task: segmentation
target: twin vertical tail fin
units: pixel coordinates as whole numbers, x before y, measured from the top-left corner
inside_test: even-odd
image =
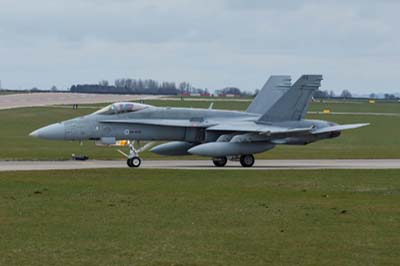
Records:
[[[264,114],[274,105],[276,101],[280,98],[290,89],[291,85],[291,80],[290,76],[284,75],[278,75],[276,76],[271,76],[265,84],[254,100],[252,102],[247,109],[246,112],[260,114]]]
[[[271,106],[257,122],[269,122],[292,121],[297,121],[303,119],[308,109],[308,106],[313,94],[321,85],[322,75],[302,75],[290,89]]]

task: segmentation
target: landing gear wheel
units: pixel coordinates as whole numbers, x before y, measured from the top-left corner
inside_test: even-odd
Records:
[[[255,160],[253,155],[249,154],[250,155],[242,155],[240,158],[240,162],[243,167],[252,167],[254,164]]]
[[[134,167],[136,168],[140,166],[141,164],[141,159],[138,157],[134,157],[127,160],[127,165],[130,167]]]
[[[227,158],[225,157],[216,157],[218,158],[214,158],[212,159],[215,166],[218,167],[224,167],[227,163]]]

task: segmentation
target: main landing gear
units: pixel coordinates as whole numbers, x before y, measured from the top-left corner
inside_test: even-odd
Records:
[[[254,164],[255,160],[253,155],[249,154],[250,155],[244,155],[240,156],[240,162],[243,167],[252,167]]]
[[[218,167],[224,167],[227,163],[227,157],[215,157],[217,158],[213,158],[212,160],[215,166]]]
[[[248,155],[241,155],[240,157],[234,156],[236,157],[230,157],[229,160],[234,161],[235,161],[239,160],[242,167],[251,167],[254,165],[255,161],[254,156],[250,154],[246,154]],[[223,156],[225,157],[216,157],[212,159],[213,162],[216,167],[223,167],[227,164],[228,158],[228,157]]]

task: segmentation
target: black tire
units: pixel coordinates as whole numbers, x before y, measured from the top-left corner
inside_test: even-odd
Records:
[[[252,167],[254,164],[255,160],[253,155],[249,154],[247,155],[242,155],[240,158],[240,162],[243,167]]]
[[[227,163],[227,158],[225,157],[216,157],[218,158],[214,158],[212,159],[215,166],[218,167],[224,167]]]
[[[127,165],[130,167],[136,168],[140,166],[141,164],[141,159],[138,157],[134,157],[127,160]]]

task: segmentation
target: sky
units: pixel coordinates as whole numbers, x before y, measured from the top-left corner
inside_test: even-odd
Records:
[[[112,84],[116,78],[150,78],[162,81],[187,81],[197,87],[215,89],[230,86],[235,86],[249,91],[261,88],[270,75],[287,74],[296,79],[302,74],[324,74],[322,89],[339,92],[346,88],[357,94],[373,92],[400,92],[400,15],[400,1],[392,0],[323,0],[268,0],[93,0],[0,0],[0,78],[3,88],[14,89],[25,89],[35,87],[47,89],[54,85],[61,89],[68,89],[72,84],[94,83],[108,79]]]

